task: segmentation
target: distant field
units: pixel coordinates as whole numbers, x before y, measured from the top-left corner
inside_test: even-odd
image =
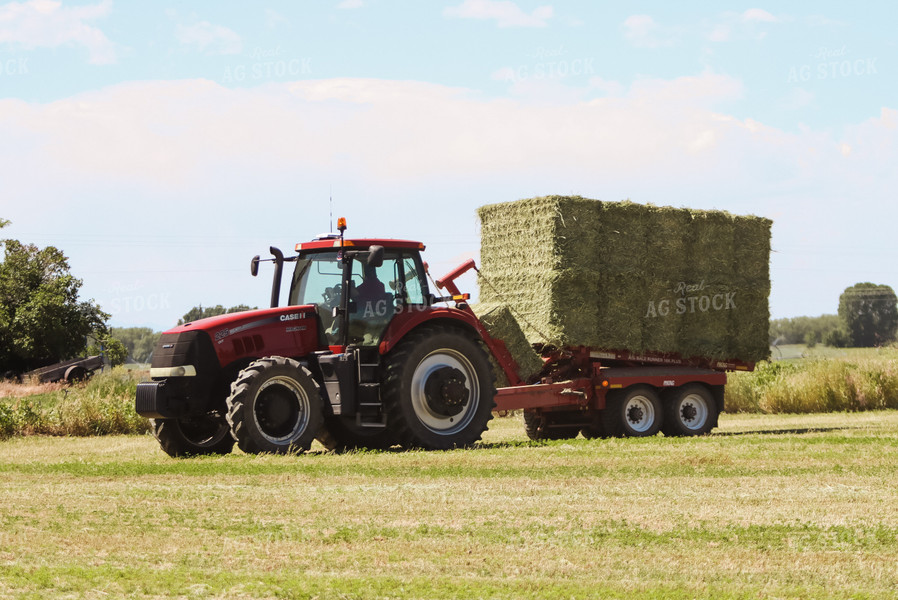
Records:
[[[518,418],[494,420],[480,448],[464,451],[331,454],[320,452],[294,457],[232,455],[215,459],[173,460],[164,455],[150,436],[62,437],[15,437],[0,443],[0,597],[6,598],[682,598],[894,598],[898,580],[898,411],[792,416],[724,415],[717,433],[707,437],[588,440],[529,443]]]

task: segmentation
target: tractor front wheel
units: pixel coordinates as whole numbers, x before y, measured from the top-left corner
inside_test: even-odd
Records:
[[[495,392],[493,373],[487,356],[473,336],[453,327],[435,325],[409,333],[386,358],[386,376],[383,389],[389,424],[402,446],[429,449],[448,449],[468,446],[479,440],[492,416]]]
[[[179,419],[151,419],[150,423],[153,434],[163,450],[171,457],[179,457],[230,453],[234,444],[227,421],[222,415],[215,413],[210,413],[198,416]]]
[[[281,454],[292,452],[307,451],[322,425],[322,408],[319,387],[310,372],[295,360],[282,357],[268,357],[255,361],[240,372],[236,381],[231,384],[231,393],[227,400],[228,411],[227,419],[231,427],[231,432],[241,450],[247,453],[267,452]]]

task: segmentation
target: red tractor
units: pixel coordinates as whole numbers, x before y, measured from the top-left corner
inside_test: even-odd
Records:
[[[175,456],[230,452],[235,442],[245,453],[306,451],[316,438],[328,449],[405,447],[444,449],[467,446],[481,439],[494,410],[523,409],[527,435],[533,439],[611,436],[700,435],[715,427],[722,408],[726,369],[750,370],[753,364],[595,348],[540,348],[544,365],[540,373],[524,382],[503,341],[491,337],[453,281],[475,265],[470,260],[435,284],[451,294],[440,298],[428,284],[422,243],[402,240],[344,239],[345,220],[339,219],[339,232],[296,245],[297,255],[289,258],[271,247],[275,268],[269,309],[230,314],[187,323],[163,333],[154,353],[150,381],[137,385],[136,411],[152,420],[153,433],[166,453]],[[285,262],[295,262],[287,307],[277,307]],[[511,385],[496,391],[491,355]],[[258,275],[259,256],[251,262],[251,274]]]
[[[401,240],[344,239],[345,221],[340,219],[340,232],[297,245],[298,255],[287,259],[277,248],[271,248],[275,269],[270,309],[229,314],[188,323],[165,332],[156,346],[151,369],[152,381],[138,384],[136,412],[152,419],[153,432],[164,450],[172,456],[229,452],[235,441],[245,453],[305,451],[317,437],[328,449],[405,447],[441,449],[468,445],[480,439],[494,408],[494,376],[481,339],[482,326],[464,302],[467,296],[435,297],[428,285],[421,243]],[[278,307],[283,266],[287,262],[296,263],[290,283],[288,306]],[[259,256],[252,260],[252,275],[258,274]],[[458,307],[444,306],[454,299]]]

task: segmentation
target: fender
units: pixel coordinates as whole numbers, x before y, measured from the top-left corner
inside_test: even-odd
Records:
[[[412,330],[423,324],[439,320],[446,320],[453,321],[477,333],[482,337],[486,334],[482,325],[472,312],[450,307],[439,307],[431,306],[425,307],[409,306],[396,314],[390,322],[382,337],[379,347],[380,354],[386,354],[391,350]]]
[[[492,356],[496,359],[512,386],[525,384],[518,374],[518,366],[502,340],[492,338],[478,318],[468,306],[464,304],[464,308],[440,307],[427,307],[422,309],[417,307],[410,307],[397,314],[392,320],[383,335],[379,350],[382,355],[387,353],[399,343],[409,332],[418,327],[429,322],[450,320],[472,330],[483,340]]]

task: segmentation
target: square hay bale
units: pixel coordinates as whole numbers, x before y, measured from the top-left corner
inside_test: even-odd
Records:
[[[533,348],[525,336],[517,320],[506,305],[491,307],[487,305],[478,305],[475,310],[484,326],[492,337],[502,340],[512,357],[518,365],[517,373],[522,380],[526,381],[540,372],[543,365],[543,361]],[[502,387],[507,387],[508,383],[504,376],[502,369],[494,364],[494,369],[497,374],[502,376],[497,383]]]
[[[510,305],[528,342],[622,350],[667,352],[718,359],[759,360],[768,356],[767,336],[769,281],[770,221],[759,217],[737,216],[721,211],[705,211],[619,202],[605,202],[577,197],[551,196],[483,206],[478,211],[482,227],[480,299],[488,305]]]

